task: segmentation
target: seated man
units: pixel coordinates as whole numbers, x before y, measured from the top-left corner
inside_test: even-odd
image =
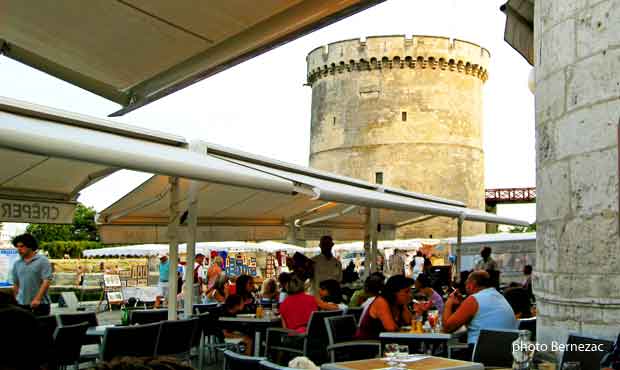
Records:
[[[469,296],[464,301],[458,290],[451,294],[444,306],[443,321],[443,328],[444,332],[454,332],[462,326],[467,324],[468,330],[468,341],[469,346],[472,350],[478,338],[481,329],[517,329],[518,323],[511,307],[504,297],[495,289],[491,287],[490,275],[485,271],[475,271],[470,274],[465,283],[465,287]]]

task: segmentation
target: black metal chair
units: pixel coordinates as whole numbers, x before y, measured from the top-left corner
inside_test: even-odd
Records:
[[[363,312],[363,308],[361,307],[354,307],[352,308],[347,308],[346,313],[348,315],[353,315],[355,319],[356,323],[358,326],[361,319],[361,316]]]
[[[87,322],[90,327],[98,326],[98,320],[95,312],[83,312],[79,313],[58,314],[58,324],[61,326],[79,324],[77,323]],[[80,362],[95,362],[98,356],[98,348],[94,348],[94,345],[100,346],[101,342],[101,338],[98,336],[90,336],[84,335],[82,344],[89,347],[84,348],[84,352],[81,356]]]
[[[316,364],[323,364],[328,358],[325,344],[328,342],[327,331],[324,319],[328,317],[342,316],[342,311],[316,311],[312,313],[305,333],[301,334],[293,330],[280,328],[268,328],[266,339],[266,354],[268,358],[273,359],[273,352],[285,353],[294,356],[305,356],[309,358]]]
[[[513,362],[512,351],[512,343],[519,337],[519,330],[490,330],[482,329],[473,350],[472,361],[481,363],[486,367],[511,367]]]
[[[83,312],[81,313],[59,314],[58,317],[58,322],[59,326],[75,325],[76,324],[86,322],[89,327],[94,327],[99,325],[97,317],[95,312]],[[100,338],[96,336],[86,336],[85,334],[83,343],[84,345],[95,344],[100,344]]]
[[[258,364],[266,358],[262,357],[257,357],[242,355],[229,350],[225,350],[224,353],[224,361],[223,370],[260,370],[260,365]]]
[[[49,366],[54,369],[58,369],[65,368],[70,365],[74,365],[76,369],[79,368],[81,350],[84,337],[90,323],[85,322],[77,324],[61,326],[56,328],[53,338],[52,355]]]
[[[287,367],[276,364],[267,360],[262,360],[264,361],[260,361],[259,366],[260,364],[260,370],[296,370],[293,368]]]
[[[100,361],[108,361],[116,357],[129,356],[139,357],[142,356],[152,356],[154,355],[161,323],[158,322],[149,324],[123,327],[113,327],[107,328],[103,339],[100,356]]]
[[[168,319],[168,309],[148,309],[146,310],[133,310],[129,311],[129,319],[130,325],[140,324],[139,325],[145,324],[157,323]]]
[[[58,326],[57,316],[42,316],[36,318],[42,338],[42,346],[41,350],[46,351],[46,358],[48,359],[51,357],[55,331]]]
[[[569,347],[579,345],[587,345],[590,350],[595,345],[602,350],[601,351],[585,350],[568,350],[563,353],[559,369],[562,369],[565,362],[576,362],[580,363],[582,369],[599,369],[601,360],[604,355],[612,349],[614,342],[607,340],[591,337],[574,334],[569,334],[567,344]]]
[[[192,319],[173,321],[162,321],[160,327],[155,350],[155,356],[172,355],[189,362],[191,351],[193,347],[195,336],[199,335],[200,325],[198,317]]]
[[[531,335],[530,339],[534,341],[536,340],[536,317],[531,317],[533,318],[528,318],[520,319],[518,320],[519,324],[518,330],[526,330],[530,331]]]
[[[360,360],[379,357],[381,350],[381,343],[378,341],[355,340],[355,334],[357,330],[357,326],[354,316],[350,315],[343,315],[345,316],[328,317],[324,319],[327,330],[329,344],[327,349],[331,362],[339,362]]]

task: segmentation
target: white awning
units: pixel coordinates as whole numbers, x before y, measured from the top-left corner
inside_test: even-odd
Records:
[[[130,169],[190,178],[291,194],[296,191],[292,182],[212,157],[190,152],[184,139],[176,136],[148,130],[0,97],[0,192],[0,222],[51,223],[71,223],[77,199],[81,190],[120,169]]]
[[[154,0],[138,0],[40,1],[0,0],[0,53],[113,101],[124,106],[114,115],[122,115],[301,36],[379,3],[385,0],[263,0],[256,2],[236,0],[184,1]]]
[[[448,217],[480,222],[494,222],[513,225],[528,225],[524,221],[510,219],[456,205],[458,202],[385,188],[377,185],[324,172],[248,155],[220,147],[214,150],[207,144],[209,154],[214,158],[268,175],[292,182],[299,191],[295,194],[277,193],[227,185],[203,184],[198,196],[198,240],[226,240],[230,238],[246,240],[284,240],[294,226],[297,239],[306,240],[317,239],[323,234],[330,234],[337,240],[362,240],[366,224],[366,207],[379,209],[380,239],[393,239],[395,227],[425,216]],[[114,243],[124,240],[135,242],[153,242],[162,240],[168,220],[168,180],[162,176],[154,176],[123,198],[100,213],[98,220],[102,223],[101,232],[105,241]],[[190,182],[182,180],[180,185],[182,197],[179,206],[182,211],[188,210],[187,190]],[[182,240],[185,230],[181,228]]]

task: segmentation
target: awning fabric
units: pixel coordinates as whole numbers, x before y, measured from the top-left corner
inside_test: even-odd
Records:
[[[144,172],[165,173],[172,176],[183,176],[190,178],[291,194],[296,191],[292,182],[256,171],[212,157],[188,151],[185,140],[179,137],[23,102],[0,97],[0,192],[0,222],[49,223],[71,223],[77,199],[81,190],[120,169],[131,169]]]
[[[113,115],[124,114],[294,39],[379,3],[385,0],[263,0],[256,2],[241,0],[180,1],[158,0],[136,0],[42,1],[0,0],[0,53],[113,101],[124,107]]]
[[[499,9],[506,14],[506,22],[504,36],[505,41],[509,44],[527,60],[529,64],[534,65],[534,57],[533,32],[534,6],[535,0],[509,0]]]
[[[527,226],[526,222],[506,218],[456,205],[449,200],[404,192],[312,169],[287,164],[280,161],[271,161],[267,158],[258,158],[218,146],[215,150],[207,149],[208,153],[215,158],[258,172],[292,182],[296,188],[305,190],[294,194],[278,193],[225,185],[203,184],[198,197],[198,240],[228,240],[232,238],[246,240],[284,240],[294,230],[299,240],[314,240],[325,234],[330,234],[337,240],[362,240],[367,217],[366,208],[379,209],[380,239],[394,239],[394,231],[399,224],[428,215],[453,218],[462,217],[465,221],[488,222]],[[154,176],[123,198],[100,213],[98,220],[102,223],[101,232],[105,241],[114,243],[128,239],[132,242],[153,242],[163,240],[168,222],[168,180],[162,176]],[[182,180],[180,184],[182,197],[179,206],[181,210],[188,210],[187,191],[190,182]],[[187,231],[182,226],[181,233],[182,239]]]

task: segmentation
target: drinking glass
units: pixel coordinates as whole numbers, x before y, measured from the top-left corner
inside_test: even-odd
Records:
[[[393,366],[397,365],[396,358],[398,354],[399,348],[398,344],[392,343],[390,343],[385,345],[384,355],[387,359],[387,363],[389,366]]]
[[[406,360],[409,354],[409,349],[408,345],[398,345],[397,360],[398,363],[396,367],[400,368],[401,369],[406,369],[407,367],[407,363],[403,360]]]
[[[581,370],[581,366],[580,362],[565,362],[563,365],[561,370]]]

